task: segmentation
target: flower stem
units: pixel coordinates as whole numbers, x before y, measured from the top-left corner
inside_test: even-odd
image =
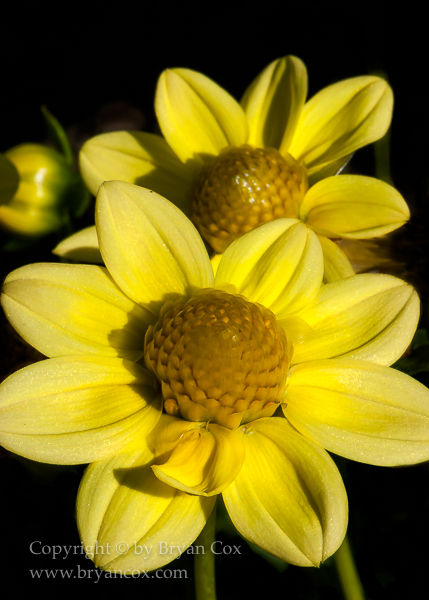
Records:
[[[364,592],[352,554],[347,536],[346,536],[341,546],[334,555],[335,562],[343,593],[346,600],[365,600]]]
[[[216,518],[216,503],[205,526],[201,532],[195,543],[196,546],[203,546],[204,550],[202,553],[195,553],[194,558],[195,583],[196,597],[197,600],[216,600],[215,577],[215,567],[214,560],[215,556],[210,547],[215,540]]]

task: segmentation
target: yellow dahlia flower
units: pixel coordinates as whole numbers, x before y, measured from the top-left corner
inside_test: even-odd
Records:
[[[99,568],[122,572],[157,569],[180,555],[197,538],[221,493],[232,520],[241,534],[268,552],[284,560],[302,566],[317,565],[338,549],[347,528],[347,498],[341,477],[327,450],[358,461],[379,465],[403,465],[429,459],[429,391],[413,379],[388,367],[402,354],[412,338],[418,319],[418,297],[409,284],[388,275],[359,275],[322,286],[323,256],[317,236],[296,219],[278,219],[255,229],[232,243],[223,255],[215,276],[199,233],[178,208],[153,192],[120,181],[102,184],[96,205],[96,225],[105,268],[93,265],[39,264],[26,266],[7,276],[1,300],[10,322],[27,341],[50,358],[11,375],[0,387],[0,441],[5,447],[31,459],[56,463],[91,463],[82,481],[77,500],[77,519],[83,546]]]
[[[91,138],[80,152],[80,166],[85,182],[95,196],[102,181],[115,179],[134,183],[156,191],[170,199],[192,219],[202,235],[219,254],[235,239],[260,224],[279,218],[299,218],[320,236],[326,263],[325,280],[332,280],[354,274],[348,259],[328,238],[365,238],[383,235],[402,225],[409,217],[409,210],[401,195],[391,187],[372,178],[355,176],[328,177],[323,181],[317,181],[335,173],[355,150],[382,137],[390,125],[393,102],[392,90],[384,80],[371,76],[358,77],[339,82],[324,89],[306,103],[307,75],[304,63],[293,55],[271,62],[251,84],[239,104],[224,90],[204,75],[187,69],[173,69],[162,72],[158,83],[155,102],[157,117],[164,137],[140,132],[114,132]],[[79,238],[56,250],[61,254],[81,247]]]

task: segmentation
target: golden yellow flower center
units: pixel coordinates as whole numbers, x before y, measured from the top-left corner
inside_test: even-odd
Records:
[[[188,300],[181,300],[172,305],[165,306],[156,325],[148,331],[145,342],[145,360],[147,368],[153,371],[161,382],[165,410],[168,414],[181,417],[186,420],[200,422],[211,421],[232,429],[245,422],[273,414],[284,395],[288,370],[292,353],[292,347],[272,312],[239,296],[208,288]]]
[[[202,235],[211,245],[216,252],[222,253],[232,241],[247,232],[264,223],[283,217],[297,218],[299,205],[308,189],[308,181],[305,167],[288,154],[283,155],[274,148],[254,148],[248,145],[226,149],[213,160],[204,166],[195,190],[193,200],[193,221]]]

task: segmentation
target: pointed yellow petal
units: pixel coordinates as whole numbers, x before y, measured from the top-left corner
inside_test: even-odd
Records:
[[[154,190],[167,198],[178,206],[185,212],[190,212],[190,196],[193,178],[193,170],[181,162],[161,136],[143,132],[133,131],[120,131],[99,135],[90,139],[82,147],[79,158],[81,172],[85,182],[92,193],[96,195],[101,184],[108,180],[120,180]]]
[[[388,275],[376,274],[362,274],[325,285],[322,289],[316,303],[300,315],[314,331],[314,335],[295,347],[292,362],[296,364],[312,360],[345,357],[368,360],[379,364],[390,365],[400,358],[412,340],[419,318],[419,299],[412,287],[399,279]]]
[[[0,388],[0,443],[9,450],[31,459],[49,463],[64,464],[85,463],[111,456],[137,442],[141,444],[156,424],[161,413],[161,398],[156,395],[152,377],[143,369],[134,363],[114,358],[78,358],[66,357],[52,359],[36,363],[17,372],[4,381]]]
[[[386,132],[390,124],[393,106],[393,94],[388,84],[380,78],[371,76],[364,76],[341,81],[322,90],[305,104],[293,139],[289,151],[297,160],[304,160],[310,175],[348,155],[356,150],[381,138]]]
[[[23,267],[11,273],[5,280],[1,301],[8,319],[24,339],[46,356],[89,355],[117,356],[131,360],[137,360],[142,356],[144,349],[144,336],[149,325],[154,323],[155,317],[151,312],[137,305],[120,291],[105,268],[91,265],[47,264],[35,264]]]
[[[62,241],[54,248],[53,253],[68,260],[84,262],[85,263],[103,263],[99,248],[97,233],[95,226],[90,226],[66,238]]]
[[[322,248],[324,260],[324,283],[329,283],[352,276],[355,274],[355,273],[351,264],[345,253],[341,250],[337,244],[324,236],[318,235],[318,238]]]
[[[148,438],[148,445],[156,457],[158,463],[165,462],[173,451],[180,439],[190,431],[201,427],[202,423],[189,421],[163,413],[160,418],[156,426]]]
[[[171,69],[163,72],[159,79],[156,93],[155,106],[160,127],[169,145],[183,162],[189,161],[201,164],[209,156],[215,156],[226,146],[238,146],[247,142],[247,121],[243,109],[228,93],[207,77],[197,72],[187,69]]]
[[[132,454],[121,454],[108,461],[93,464],[87,469],[80,485],[77,502],[77,520],[83,547],[96,566],[106,570],[130,575],[159,568],[179,557],[197,537],[204,526],[214,506],[215,499],[188,495],[164,484],[155,477],[150,466],[152,456],[147,450]]]
[[[284,413],[293,426],[307,437],[328,450],[356,461],[377,465],[392,466],[418,463],[429,459],[429,389],[410,377],[394,369],[356,360],[343,359],[322,361],[297,366],[290,370],[289,384],[286,395]]]
[[[211,423],[206,427],[198,427],[187,432],[180,437],[166,463],[154,465],[153,470],[158,479],[171,486],[189,493],[210,496],[220,493],[234,480],[241,468],[244,458],[244,450],[241,433]]]
[[[96,221],[101,253],[107,268],[121,289],[136,302],[148,306],[156,314],[163,302],[173,295],[189,294],[197,289],[213,286],[213,273],[206,249],[196,229],[180,210],[159,195],[143,188],[122,182],[107,182],[101,186],[97,199]]]
[[[408,220],[410,215],[408,207],[401,195],[392,186],[373,178],[359,176],[344,175],[326,178],[310,188],[300,207],[300,218],[317,233],[331,237],[367,238],[383,235],[398,228]]]
[[[282,418],[259,419],[248,425],[244,438],[246,457],[242,468],[234,482],[222,493],[226,506],[233,522],[242,535],[263,549],[285,561],[301,566],[317,565],[335,552],[343,540],[347,526],[347,497],[341,477],[333,461],[323,449],[302,437]]]
[[[278,149],[282,152],[287,152],[295,130],[307,93],[307,73],[304,63],[298,58],[294,56],[287,56],[272,62],[263,70],[247,89],[241,101],[242,106],[246,113],[249,125],[249,134],[248,143],[258,147],[273,147]]]
[[[297,312],[305,307],[314,299],[320,288],[323,275],[323,257],[317,237],[301,223],[291,219],[279,219],[263,225],[235,240],[224,253],[216,273],[216,286],[226,282],[235,285],[239,294],[245,295],[249,300],[260,303],[274,312],[279,319]]]

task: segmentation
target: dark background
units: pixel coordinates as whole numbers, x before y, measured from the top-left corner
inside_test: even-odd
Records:
[[[43,142],[45,131],[39,108],[43,103],[74,136],[76,143],[99,128],[100,110],[105,104],[124,102],[144,113],[146,131],[156,131],[153,103],[156,81],[163,68],[181,66],[204,72],[239,99],[249,83],[271,60],[287,54],[295,54],[305,61],[309,75],[309,97],[330,83],[349,77],[383,71],[391,83],[396,98],[391,133],[391,169],[394,183],[411,205],[414,217],[405,232],[411,242],[406,245],[407,271],[427,306],[427,185],[428,179],[427,58],[425,19],[410,2],[404,3],[396,15],[383,3],[329,1],[274,5],[265,2],[250,10],[248,3],[206,3],[195,8],[184,4],[173,8],[163,3],[118,3],[113,10],[101,5],[95,18],[87,6],[63,5],[61,18],[37,4],[31,9],[12,6],[12,16],[5,20],[2,38],[2,130],[0,152],[22,142]],[[425,585],[429,542],[429,465],[397,469],[379,468],[340,460],[339,464],[343,473],[350,500],[350,539],[367,596],[372,599],[416,597],[421,585]],[[28,569],[76,569],[90,569],[92,563],[81,554],[53,560],[51,555],[32,555],[28,546],[38,539],[43,546],[80,544],[74,518],[74,502],[83,467],[46,467],[3,453],[0,458],[2,535],[1,562],[4,578],[12,582],[16,589],[31,582],[33,591],[54,588],[67,589],[75,580],[32,580]],[[341,598],[332,559],[318,570],[289,567],[282,572],[255,555],[245,542],[220,531],[219,538],[226,544],[242,544],[242,556],[222,557],[217,561],[218,598],[223,600],[243,595],[251,599],[280,592],[282,598],[327,600]],[[143,598],[146,593],[192,598],[192,562],[186,558],[172,563],[171,568],[188,568],[189,580],[131,580],[126,582],[102,577],[94,589],[95,576],[79,579],[79,588],[115,595],[119,590],[130,598]],[[33,250],[30,258],[21,252],[2,261],[4,275],[24,261],[53,260],[48,250],[56,243],[50,238]],[[373,175],[373,150],[367,147],[353,157],[353,168],[362,174]],[[18,346],[14,369],[26,351]],[[5,366],[11,358],[9,349],[1,362]]]

